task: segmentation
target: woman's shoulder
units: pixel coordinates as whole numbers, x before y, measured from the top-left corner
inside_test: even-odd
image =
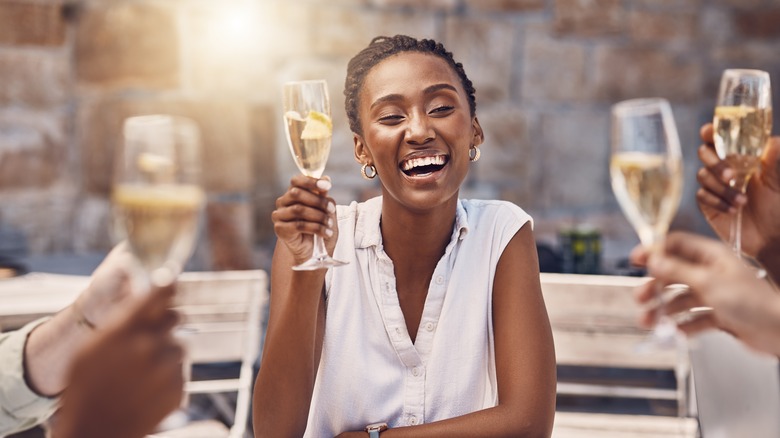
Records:
[[[376,197],[363,202],[354,201],[347,205],[337,205],[337,218],[339,230],[339,235],[345,237],[348,235],[354,236],[355,241],[358,246],[365,244],[364,239],[368,238],[368,243],[373,242],[377,238],[376,236],[379,231],[379,222],[381,215],[381,197]]]
[[[529,222],[533,223],[533,219],[527,212],[517,205],[509,201],[501,200],[461,199],[461,205],[469,218],[469,222],[489,220],[490,221],[497,221],[518,222],[522,224]]]

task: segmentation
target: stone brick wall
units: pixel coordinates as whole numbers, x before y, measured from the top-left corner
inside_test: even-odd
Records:
[[[281,130],[280,87],[287,79],[322,78],[329,80],[336,130],[327,172],[333,179],[336,199],[345,203],[375,191],[377,186],[362,180],[354,158],[341,95],[347,60],[377,35],[402,33],[441,40],[465,66],[477,89],[478,114],[487,134],[481,161],[473,166],[462,196],[513,200],[534,215],[539,239],[554,242],[558,228],[589,224],[602,230],[607,260],[624,255],[637,240],[615,203],[608,181],[609,106],[619,100],[660,95],[672,101],[685,151],[686,183],[683,204],[673,226],[707,232],[694,200],[698,126],[710,119],[720,72],[729,66],[767,69],[780,90],[780,6],[773,0],[237,0],[226,2],[203,0],[0,0],[0,223],[23,231],[34,254],[104,250],[112,245],[108,226],[111,165],[122,118],[136,114],[167,111],[196,119],[204,133],[204,181],[209,197],[204,233],[195,263],[201,267],[236,268],[252,266],[252,248],[273,242],[269,212],[295,170]]]

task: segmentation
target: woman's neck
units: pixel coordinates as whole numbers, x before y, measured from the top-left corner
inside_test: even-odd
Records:
[[[382,239],[385,250],[396,266],[405,261],[415,261],[419,263],[429,259],[435,265],[444,253],[446,247],[450,240],[455,220],[457,205],[457,196],[445,203],[425,211],[412,211],[402,206],[387,200],[385,196],[382,207],[381,226]]]

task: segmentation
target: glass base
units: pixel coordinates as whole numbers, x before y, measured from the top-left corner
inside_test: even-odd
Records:
[[[668,350],[676,348],[678,344],[676,324],[669,318],[665,316],[661,318],[648,336],[634,347],[636,352],[642,354],[649,354],[661,350]]]
[[[334,259],[329,256],[325,256],[321,257],[314,257],[301,264],[292,267],[293,270],[298,271],[310,271],[322,269],[326,269],[332,267],[342,266],[348,264],[348,262],[345,262]]]

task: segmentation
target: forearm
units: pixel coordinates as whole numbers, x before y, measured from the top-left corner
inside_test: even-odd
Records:
[[[24,430],[42,422],[52,414],[57,407],[58,399],[49,397],[45,397],[30,388],[23,365],[25,348],[29,334],[42,324],[46,324],[49,319],[43,319],[28,324],[21,329],[0,334],[0,389],[0,436],[4,436]]]
[[[271,312],[264,347],[261,366],[255,386],[253,410],[255,436],[302,436],[306,426],[313,388],[320,356],[324,319],[324,301],[323,290],[325,270],[306,272],[294,272],[290,269],[291,263],[278,260],[278,250],[274,257],[274,266],[272,274]]]
[[[71,363],[83,344],[90,336],[93,329],[83,324],[77,308],[71,305],[55,315],[48,321],[31,332],[25,345],[24,353],[25,376],[28,383],[34,391],[44,396],[51,397],[57,395],[65,389],[67,382],[67,376]]]
[[[449,419],[416,426],[392,428],[380,434],[384,438],[400,438],[409,437],[420,438],[445,436],[450,437],[462,437],[466,438],[478,436],[483,437],[550,437],[554,413],[553,409],[544,410],[533,406],[520,406],[507,404],[490,408]]]

